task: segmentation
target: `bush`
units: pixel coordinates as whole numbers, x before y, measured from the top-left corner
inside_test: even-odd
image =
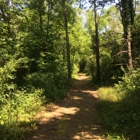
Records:
[[[16,72],[17,68],[22,67],[27,64],[27,59],[25,58],[20,58],[16,60],[13,58],[4,65],[4,67],[1,67],[0,70],[0,139],[3,140],[14,140],[22,136],[23,132],[27,129],[27,125],[25,128],[20,126],[22,125],[20,124],[27,124],[33,121],[34,117],[38,111],[42,103],[42,99],[43,99],[42,95],[43,91],[42,89],[24,88],[19,88],[15,83],[16,76]]]
[[[33,121],[36,114],[39,110],[41,106],[42,102],[40,95],[42,94],[42,90],[40,90],[38,89],[31,93],[27,93],[24,89],[23,91],[15,90],[15,91],[10,93],[9,95],[5,96],[5,101],[1,107],[0,112],[0,139],[7,139],[7,137],[11,137],[10,140],[14,140],[17,135],[18,135],[19,131],[16,131],[21,129],[20,125],[24,123],[24,124],[29,123]],[[10,136],[13,135],[13,132],[15,136],[13,137]],[[5,135],[5,132],[7,132],[9,133]]]
[[[44,89],[44,95],[46,96],[46,100],[48,101],[52,101],[63,97],[66,96],[67,82],[66,77],[65,79],[64,75],[59,75],[61,74],[57,75],[52,73],[34,73],[27,75],[26,80],[30,86],[31,85],[34,86],[36,88],[40,88]]]
[[[120,91],[124,93],[124,97],[127,98],[125,97],[130,97],[131,95],[135,96],[135,95],[138,96],[139,96],[138,94],[136,95],[137,91],[139,91],[140,89],[140,70],[138,67],[138,69],[131,71],[127,73],[125,72],[124,76],[121,78],[121,82],[120,80],[119,83],[114,86],[116,87],[118,91]]]
[[[131,140],[138,139],[140,139],[139,133],[140,127],[140,80],[140,69],[135,69],[137,70],[130,71],[124,74],[124,75],[121,79],[121,81],[113,87],[113,90],[109,88],[100,89],[99,92],[100,101],[98,105],[98,108],[100,112],[102,119],[101,121],[107,132],[111,133],[115,133],[118,135],[124,134],[123,135]],[[120,100],[114,100],[115,97]]]

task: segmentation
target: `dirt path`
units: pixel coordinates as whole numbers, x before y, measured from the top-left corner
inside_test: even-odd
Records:
[[[68,97],[58,104],[51,104],[46,106],[38,115],[38,119],[40,119],[39,123],[33,131],[31,138],[28,138],[28,140],[105,140],[103,137],[104,132],[103,131],[100,127],[99,122],[99,116],[95,107],[98,96],[97,92],[92,89],[87,85],[87,81],[88,77],[83,74],[79,74],[77,79],[75,81],[75,85],[73,89],[69,91],[68,96]]]

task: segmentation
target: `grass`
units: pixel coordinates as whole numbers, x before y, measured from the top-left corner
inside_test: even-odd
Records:
[[[122,110],[120,110],[122,103],[121,105],[122,95],[119,93],[117,93],[116,89],[111,87],[103,87],[98,89],[99,96],[98,109],[100,113],[101,117],[101,123],[106,132],[108,140],[126,140],[128,139],[124,138],[123,130],[124,130],[123,122],[124,122]]]
[[[117,102],[121,100],[122,99],[122,95],[118,93],[117,92],[115,88],[109,87],[103,87],[98,89],[99,97],[100,101],[104,101]]]

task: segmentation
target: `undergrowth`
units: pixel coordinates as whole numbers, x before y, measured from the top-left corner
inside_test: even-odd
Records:
[[[118,84],[114,85],[114,87],[107,87],[101,88],[98,90],[99,94],[98,111],[99,110],[101,117],[101,123],[106,131],[109,140],[113,140],[117,139],[122,140],[135,140],[140,139],[140,134],[139,136],[140,128],[140,79],[140,69],[139,69],[129,72],[125,73],[125,74],[121,79]]]
[[[15,81],[16,81],[16,72],[19,67],[25,68],[28,61],[27,58],[23,58],[15,59],[14,56],[11,60],[7,61],[3,67],[0,67],[0,140],[14,140],[22,138],[25,131],[34,124],[32,124],[34,117],[38,111],[41,105],[43,100],[43,95],[42,97],[43,90],[41,89],[37,89],[33,88],[31,89],[24,87],[18,87],[18,86]]]
[[[0,139],[3,140],[11,140],[20,139],[24,137],[24,133],[28,131],[29,131],[29,129],[35,125],[34,119],[41,106],[43,99],[43,98],[39,96],[41,95],[42,91],[42,90],[37,89],[39,90],[34,90],[34,92],[29,92],[31,93],[26,92],[26,90],[18,91],[20,90],[15,90],[15,91],[8,94],[7,93],[4,99],[4,97],[0,98],[0,105],[1,103],[0,112]]]
[[[68,86],[69,85],[66,85],[63,79],[65,79],[64,75],[62,74],[56,74],[54,75],[53,73],[35,72],[31,74],[27,73],[22,80],[23,84],[22,85],[18,83],[17,72],[18,69],[26,69],[29,60],[26,58],[16,58],[12,58],[4,64],[1,68],[0,66],[0,140],[19,140],[24,139],[24,137],[26,133],[30,133],[31,128],[35,126],[37,122],[35,121],[35,117],[43,103],[50,102],[66,96],[66,90]]]

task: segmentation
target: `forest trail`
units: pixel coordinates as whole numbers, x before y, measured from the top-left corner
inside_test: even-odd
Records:
[[[98,113],[96,109],[96,104],[98,96],[97,91],[95,91],[89,87],[87,83],[88,77],[83,74],[78,74],[78,76],[76,80],[75,79],[75,84],[73,88],[68,92],[68,97],[61,101],[60,103],[56,104],[50,104],[45,106],[39,113],[37,117],[38,120],[39,118],[39,123],[35,128],[33,131],[32,136],[27,138],[26,140],[106,140],[103,136],[104,132],[102,128],[100,127],[99,122],[99,117]]]

